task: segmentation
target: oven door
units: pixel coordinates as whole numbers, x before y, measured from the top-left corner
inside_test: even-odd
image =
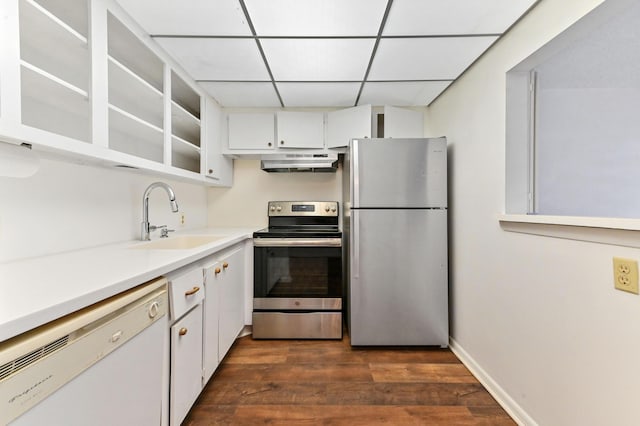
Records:
[[[254,243],[254,309],[259,310],[340,310],[342,306],[342,251],[340,238],[255,238]]]

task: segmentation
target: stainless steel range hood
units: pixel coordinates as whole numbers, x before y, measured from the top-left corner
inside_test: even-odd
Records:
[[[270,172],[336,172],[338,165],[338,154],[331,153],[329,154],[280,154],[265,156],[261,158],[261,167],[263,171]]]

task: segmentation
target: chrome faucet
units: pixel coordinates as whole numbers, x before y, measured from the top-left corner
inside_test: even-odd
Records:
[[[143,209],[141,229],[141,240],[145,241],[150,239],[150,231],[161,228],[166,228],[166,225],[158,226],[150,225],[148,212],[149,208],[149,196],[152,190],[157,187],[163,188],[166,192],[169,198],[172,212],[178,212],[178,206],[175,200],[175,194],[170,186],[162,182],[153,182],[145,191],[143,197]]]

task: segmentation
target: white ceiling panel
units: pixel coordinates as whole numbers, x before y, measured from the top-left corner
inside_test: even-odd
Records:
[[[483,52],[494,42],[498,37],[481,37],[425,38],[382,39],[381,40],[368,77],[369,80],[418,80],[441,79],[455,79]]]
[[[379,105],[412,106],[426,106],[431,102],[445,89],[452,83],[449,81],[439,81],[435,82],[369,82],[365,83],[358,105],[368,104]]]
[[[394,0],[382,35],[430,35],[453,34],[494,34],[503,32],[529,8],[536,0],[435,0]]]
[[[298,36],[302,35],[311,36],[376,36],[379,30],[388,0],[244,0],[257,34],[261,36]]]
[[[279,107],[281,106],[275,90],[271,82],[201,82],[200,85],[206,91],[223,107]]]
[[[256,80],[261,81],[270,80],[267,70],[256,43],[253,39],[223,39],[201,38],[156,38],[157,42],[196,80]]]
[[[263,39],[261,43],[275,80],[286,81],[333,81],[360,80],[364,77],[374,43],[374,39]]]
[[[325,107],[329,105],[334,106],[354,106],[361,83],[333,83],[277,83],[278,89],[285,105],[289,107]]]
[[[149,34],[194,35],[252,35],[238,0],[191,0],[187,1],[181,0],[117,0],[121,5]]]

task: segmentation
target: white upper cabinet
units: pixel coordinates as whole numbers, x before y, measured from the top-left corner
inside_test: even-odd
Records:
[[[12,82],[20,87],[20,98],[10,107],[15,108],[20,107],[20,121],[23,125],[84,142],[91,142],[91,106],[89,98],[91,62],[88,35],[88,7],[87,0],[76,1],[71,4],[61,0],[43,2],[48,8],[33,0],[20,0],[16,3],[2,6],[8,9],[17,6],[18,18],[16,22],[19,29],[19,34],[3,34],[3,38],[8,36],[11,38],[2,42],[8,44],[10,40],[19,40],[19,55],[13,58],[3,57],[1,61],[17,60],[14,70],[19,70],[18,75],[6,74],[7,78],[18,77]],[[4,15],[2,24],[11,28],[10,17]],[[9,69],[10,64],[5,63],[3,68]],[[16,51],[2,49],[4,57],[6,51]],[[2,87],[1,93],[5,93],[5,87]]]
[[[277,111],[277,143],[279,148],[324,148],[324,113],[318,112],[305,112]]]
[[[166,133],[171,134],[171,165],[180,168],[194,172],[199,173],[201,166],[201,100],[200,95],[171,70],[171,131]]]
[[[424,128],[423,119],[424,115],[422,111],[417,111],[389,106],[384,106],[384,137],[389,138],[420,138],[424,137]]]
[[[334,111],[327,113],[327,148],[345,147],[348,146],[350,140],[354,138],[371,138],[371,125],[372,109],[370,105],[363,105],[361,106]]]
[[[275,143],[275,118],[273,113],[230,113],[228,116],[228,131],[229,149],[234,150],[270,150],[274,149]]]
[[[220,108],[214,101],[209,98],[204,98],[204,118],[203,139],[206,150],[204,171],[207,178],[214,180],[221,186],[231,186],[233,177],[233,159],[222,155],[222,145],[220,128],[222,128],[222,112]]]
[[[108,13],[107,22],[108,84],[108,147],[113,150],[160,163],[164,162],[164,95],[163,90],[164,64],[151,50],[118,19],[112,13]]]
[[[184,180],[212,185],[230,185],[229,171],[233,161],[223,161],[221,147],[204,145],[220,143],[220,116],[212,117],[213,123],[203,123],[201,115],[207,95],[193,80],[181,74],[180,69],[142,28],[128,16],[115,0],[2,0],[0,10],[3,19],[0,32],[0,138],[15,143],[26,143],[40,149],[74,157],[81,157],[99,164],[123,165]]]

